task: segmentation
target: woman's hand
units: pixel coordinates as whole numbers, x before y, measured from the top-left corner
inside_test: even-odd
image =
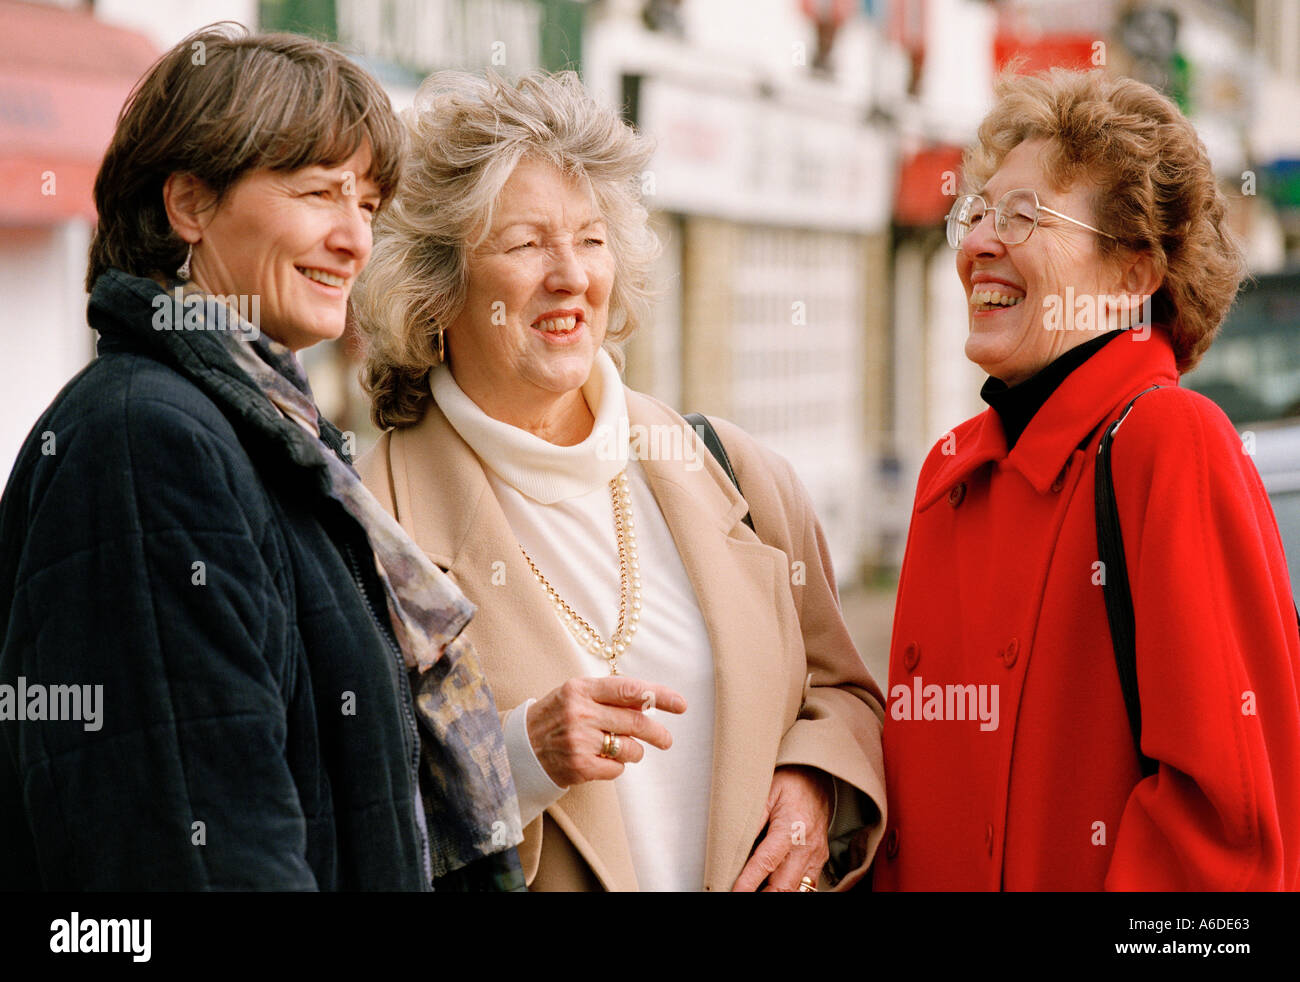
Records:
[[[766,881],[765,891],[798,891],[802,877],[809,876],[816,882],[829,856],[828,829],[834,798],[834,780],[825,772],[807,766],[786,766],[776,769],[766,805],[766,835],[759,842],[733,887],[733,892],[754,892]]]
[[[645,710],[658,709],[679,714],[686,710],[685,698],[667,687],[621,676],[608,677],[572,679],[535,702],[529,709],[525,722],[530,743],[542,767],[557,786],[564,787],[593,780],[611,780],[622,774],[625,764],[639,762],[646,753],[639,740],[666,751],[673,742],[668,730],[645,715]],[[621,745],[616,759],[600,756],[607,732],[618,735]]]

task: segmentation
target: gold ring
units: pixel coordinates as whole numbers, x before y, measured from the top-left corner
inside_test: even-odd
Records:
[[[817,887],[816,882],[810,875],[806,875],[800,880],[799,892],[817,892]]]
[[[619,736],[607,731],[604,734],[603,744],[598,756],[613,760],[617,760],[621,749],[621,741]]]

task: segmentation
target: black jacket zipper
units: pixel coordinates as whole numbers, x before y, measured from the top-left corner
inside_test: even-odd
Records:
[[[406,726],[405,740],[408,744],[414,808],[418,810],[423,808],[419,785],[420,736],[412,705],[413,699],[407,678],[405,660],[386,616],[381,618],[375,608],[373,599],[362,576],[361,568],[350,538],[345,540],[344,548],[351,574],[374,624],[396,661],[399,697]],[[417,838],[420,843],[424,874],[423,883],[426,889],[432,890],[432,868],[426,831],[418,813],[414,817]]]

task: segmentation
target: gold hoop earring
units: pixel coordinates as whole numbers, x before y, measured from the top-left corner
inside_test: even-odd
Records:
[[[442,329],[436,330],[436,350],[439,364],[445,363],[445,357],[444,334]]]

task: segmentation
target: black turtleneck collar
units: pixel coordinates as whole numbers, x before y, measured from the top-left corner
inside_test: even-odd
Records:
[[[1113,330],[1067,351],[1033,376],[1014,386],[1008,386],[1001,380],[990,377],[982,387],[980,395],[999,415],[1005,432],[1008,452],[1012,449],[1034,416],[1067,377],[1094,354],[1122,332]]]

